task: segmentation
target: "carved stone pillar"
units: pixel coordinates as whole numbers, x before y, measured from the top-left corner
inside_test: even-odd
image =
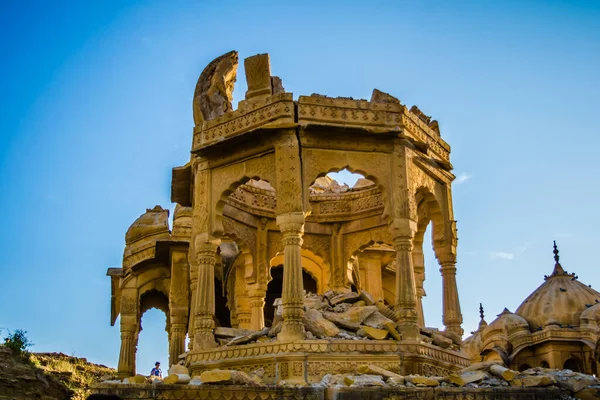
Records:
[[[415,281],[417,297],[417,306],[418,320],[419,326],[424,327],[425,325],[423,307],[422,303],[422,299],[426,294],[424,289],[425,271],[424,257],[422,249],[422,242],[414,245],[412,256],[413,262],[413,266],[415,274]]]
[[[250,300],[249,296],[241,294],[237,296],[237,312],[238,328],[243,329],[252,329],[252,313],[250,305]]]
[[[175,323],[171,323],[169,335],[169,361],[170,365],[177,364],[179,360],[179,355],[185,353],[185,340],[187,329],[187,321],[184,320],[183,322]]]
[[[341,292],[349,292],[350,290],[346,275],[347,267],[347,260],[344,259],[343,244],[343,236],[340,232],[341,224],[335,222],[332,226],[331,246],[332,262],[332,268],[330,276],[331,276],[329,284],[330,289]]]
[[[358,255],[360,278],[362,285],[362,289],[371,294],[376,300],[384,298],[382,283],[381,259],[381,255],[374,251],[364,251]]]
[[[198,267],[197,263],[195,259],[195,255],[192,255],[191,247],[188,255],[190,262],[190,287],[191,291],[190,302],[190,309],[188,327],[188,350],[192,350],[194,342],[195,317],[195,313],[197,298],[196,296],[198,283]]]
[[[216,256],[217,244],[208,242],[201,242],[196,238],[195,248],[198,267],[198,278],[196,298],[194,336],[194,350],[213,348],[217,346],[213,332],[214,327],[215,303],[214,270],[216,262]]]
[[[175,246],[171,248],[170,256],[171,262],[171,273],[169,303],[170,324],[169,335],[169,355],[171,364],[176,364],[178,360],[178,356],[185,352],[185,338],[187,331],[187,323],[189,315],[189,275],[188,248],[181,246]]]
[[[136,372],[136,357],[139,329],[139,323],[136,315],[121,315],[121,344],[118,368],[118,376],[121,378],[133,376]]]
[[[456,256],[449,252],[437,258],[441,267],[440,270],[442,277],[443,303],[443,322],[446,328],[446,331],[456,334],[459,338],[462,337],[464,331],[461,326],[463,321],[461,312],[456,280]]]
[[[305,335],[304,326],[302,321],[304,313],[303,304],[304,292],[301,259],[301,252],[302,238],[304,227],[304,214],[301,212],[294,212],[277,216],[277,224],[282,232],[284,249],[283,284],[282,302],[283,310],[283,322],[281,331],[278,335],[278,340],[299,340],[304,339]]]
[[[418,325],[417,298],[413,265],[412,260],[412,239],[415,231],[416,225],[413,221],[405,219],[396,219],[392,224],[391,229],[394,241],[394,246],[396,250],[396,313],[399,319],[398,327],[402,335],[403,340],[418,340],[420,336]]]
[[[250,297],[251,321],[250,328],[253,330],[261,330],[264,326],[264,308],[265,304],[266,290],[258,289],[254,289],[250,291]]]

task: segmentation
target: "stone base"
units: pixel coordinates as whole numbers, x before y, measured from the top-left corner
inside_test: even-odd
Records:
[[[287,388],[283,387],[218,386],[206,385],[197,386],[183,385],[121,384],[96,384],[91,389],[92,393],[117,396],[123,400],[190,400],[194,399],[213,400],[401,400],[405,399],[440,400],[507,400],[511,399],[524,400],[537,400],[541,399],[556,400],[568,398],[568,392],[553,388],[433,388],[409,388],[375,387],[371,388],[351,387],[334,388],[306,387]]]
[[[264,368],[264,382],[268,384],[278,383],[282,380],[301,383],[315,383],[320,381],[325,374],[355,373],[358,366],[364,364],[372,364],[402,375],[415,374],[430,376],[444,376],[469,365],[469,359],[458,352],[440,348],[431,344],[402,341],[382,340],[307,340],[288,342],[274,341],[235,346],[229,346],[197,351],[190,351],[186,359],[186,364],[190,370],[191,375],[198,375],[203,371],[213,369],[234,369],[249,372],[259,368]]]

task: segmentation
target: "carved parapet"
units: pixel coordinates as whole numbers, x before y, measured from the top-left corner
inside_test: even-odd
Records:
[[[192,151],[194,152],[222,141],[257,129],[267,129],[291,127],[295,126],[294,119],[294,105],[292,93],[281,93],[250,102],[241,104],[237,110],[229,112],[221,116],[209,121],[205,121],[194,129],[194,137]]]

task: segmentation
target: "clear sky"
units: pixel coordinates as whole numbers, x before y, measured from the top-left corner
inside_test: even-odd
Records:
[[[458,284],[466,332],[477,328],[479,303],[483,302],[489,323],[505,306],[513,311],[553,268],[552,239],[557,239],[564,269],[577,272],[581,281],[600,288],[597,247],[600,242],[599,183],[600,35],[600,1],[345,1],[279,2],[105,1],[4,1],[0,13],[0,207],[5,215],[0,226],[0,328],[28,330],[35,351],[59,351],[116,367],[119,353],[119,327],[110,327],[110,282],[105,269],[121,265],[125,230],[146,209],[158,204],[170,208],[170,169],[188,161],[193,123],[191,101],[196,81],[204,66],[218,55],[236,48],[242,57],[270,52],[273,74],[281,77],[288,92],[368,98],[375,87],[417,106],[440,122],[442,136],[452,147],[451,161],[455,167],[454,205],[459,235]],[[138,354],[138,371],[148,373],[156,359],[168,363],[164,316],[154,309],[145,315]],[[428,325],[441,327],[441,278],[428,247],[425,313]],[[242,73],[235,90],[236,100],[241,99],[246,88]]]

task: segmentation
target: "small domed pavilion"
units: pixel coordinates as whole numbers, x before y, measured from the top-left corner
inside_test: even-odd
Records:
[[[544,277],[544,282],[524,300],[514,313],[505,308],[489,326],[484,319],[483,310],[480,305],[481,321],[477,330],[463,342],[463,351],[475,362],[502,359],[505,364],[521,371],[531,367],[562,368],[590,374],[596,374],[598,358],[597,350],[600,331],[598,325],[600,293],[579,281],[577,276],[564,270],[559,261],[558,250],[554,242],[554,253],[555,265],[551,274]]]

